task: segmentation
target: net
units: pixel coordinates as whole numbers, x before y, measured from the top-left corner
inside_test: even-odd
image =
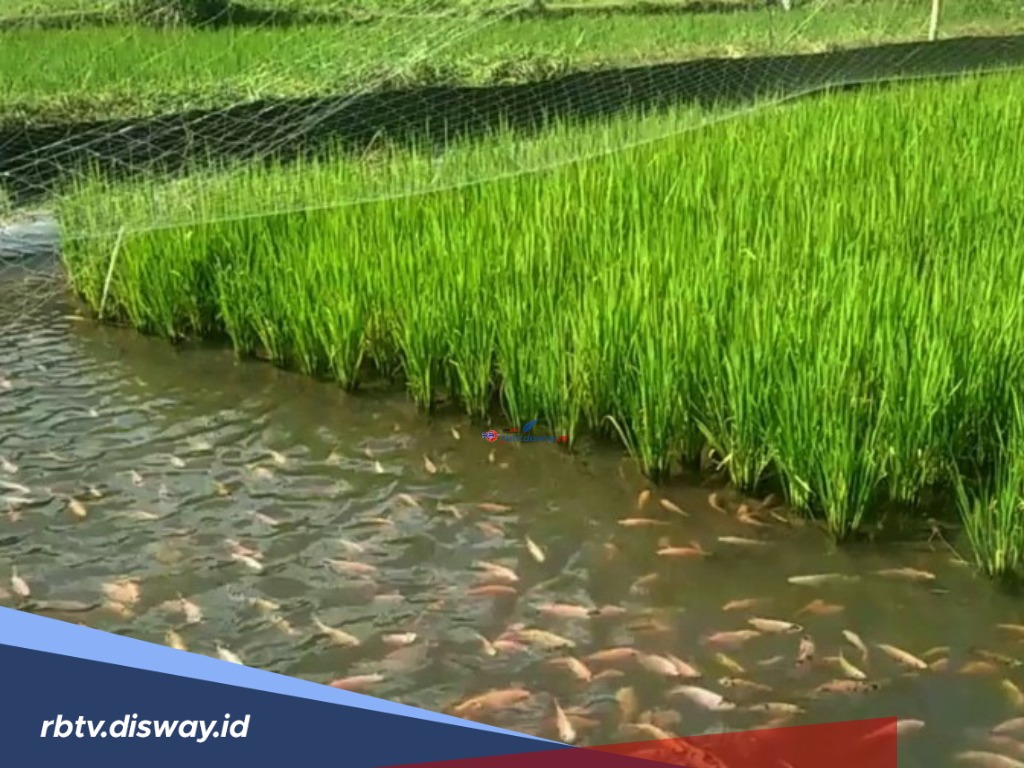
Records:
[[[821,89],[854,84],[1012,67],[1024,62],[1020,0],[972,0],[943,8],[936,42],[927,41],[934,18],[929,0],[809,0],[794,4],[738,0],[580,1],[574,3],[437,0],[141,0],[8,0],[0,22],[0,176],[10,219],[20,210],[44,208],[58,212],[63,239],[113,238],[128,232],[347,205],[419,194],[544,170],[660,140]]]

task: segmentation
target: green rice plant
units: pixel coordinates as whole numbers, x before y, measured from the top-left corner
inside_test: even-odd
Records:
[[[276,166],[232,165],[216,175],[120,182],[87,179],[61,201],[59,215],[68,231],[95,235],[67,239],[64,256],[73,289],[96,311],[106,298],[105,318],[166,336],[226,334],[240,354],[255,354],[356,387],[373,375],[399,378],[424,408],[445,397],[483,419],[496,398],[514,424],[538,418],[545,427],[574,437],[587,430],[619,438],[649,476],[662,476],[711,445],[736,484],[752,489],[773,476],[796,506],[819,518],[838,540],[858,534],[883,495],[913,505],[929,487],[957,481],[957,466],[1002,467],[1013,457],[997,435],[1014,413],[1014,391],[1024,371],[1024,260],[1024,170],[1018,136],[1024,115],[1020,76],[1009,75],[824,96],[530,175],[509,172],[614,143],[618,136],[661,135],[698,115],[682,110],[623,117],[590,128],[561,123],[529,141],[511,131],[448,149],[440,163],[433,149],[390,151],[372,163],[339,156]],[[324,206],[325,201],[386,195],[389,188],[428,179],[449,189],[418,197],[396,195],[352,205]],[[208,223],[193,228],[149,226],[157,216],[180,222],[185,214]],[[268,215],[232,218],[239,209]],[[992,547],[975,533],[978,553]]]
[[[1019,581],[1024,575],[1024,412],[1015,393],[1012,419],[1008,429],[999,431],[999,439],[1003,450],[996,462],[994,470],[990,475],[983,475],[972,484],[959,474],[954,481],[958,506],[977,567],[988,575],[1006,581]]]
[[[137,24],[69,29],[42,29],[29,25],[0,30],[0,124],[56,123],[150,116],[191,109],[224,108],[258,99],[329,96],[391,86],[470,85],[538,81],[568,72],[728,56],[809,52],[898,41],[924,40],[928,9],[918,3],[877,0],[861,3],[832,0],[803,4],[782,15],[766,5],[738,14],[696,13],[661,16],[628,15],[481,21],[470,13],[418,16],[413,11],[429,11],[433,0],[400,0],[371,23],[217,28],[201,21],[219,18],[228,0],[136,0],[149,6],[171,10],[162,17],[179,23],[158,28]],[[1009,0],[969,0],[943,8],[943,37],[985,34],[1009,35],[1024,32],[1024,18]],[[109,0],[13,0],[10,13],[41,7],[106,8]],[[238,5],[257,8],[328,6],[326,10],[345,12],[356,2],[249,0]],[[843,73],[822,71],[822,80],[842,78]],[[702,85],[680,81],[681,87]]]

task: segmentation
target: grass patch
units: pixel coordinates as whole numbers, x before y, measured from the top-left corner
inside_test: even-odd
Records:
[[[386,13],[370,24],[290,28],[154,29],[131,25],[57,30],[25,28],[0,32],[0,124],[47,123],[147,116],[193,108],[218,108],[256,99],[334,94],[400,85],[487,84],[537,81],[572,71],[721,56],[822,51],[830,48],[923,39],[927,28],[927,8],[916,2],[881,0],[854,3],[825,0],[784,13],[766,8],[740,14],[696,14],[658,17],[628,16],[512,20],[451,15],[444,18],[415,18]],[[1024,32],[1017,0],[974,0],[949,6],[943,18],[942,36]],[[406,8],[424,5],[418,0]]]
[[[558,434],[592,430],[621,438],[647,473],[657,477],[711,445],[737,485],[751,490],[769,478],[781,484],[794,504],[820,517],[838,540],[861,530],[882,493],[912,505],[926,488],[948,482],[954,463],[970,462],[1009,488],[1019,481],[1019,451],[1000,442],[998,426],[1011,422],[1024,363],[1023,164],[1018,136],[1024,113],[1019,74],[824,97],[555,169],[427,195],[328,207],[333,202],[380,194],[402,183],[455,183],[579,153],[625,136],[662,135],[696,117],[692,112],[641,116],[590,129],[564,127],[526,144],[509,134],[451,151],[440,167],[436,156],[399,151],[364,163],[342,159],[276,168],[235,167],[215,176],[117,186],[93,179],[63,200],[59,215],[69,236],[64,253],[71,285],[93,309],[99,306],[115,242],[120,240],[106,305],[110,318],[168,338],[224,334],[238,350],[357,388],[370,360],[377,371],[400,378],[423,407],[443,393],[483,417],[497,396],[513,423],[537,417]],[[963,491],[980,564],[997,571],[1021,567],[1024,548],[1008,491],[998,490],[999,515],[988,517],[988,497]],[[206,222],[152,229],[152,223]]]

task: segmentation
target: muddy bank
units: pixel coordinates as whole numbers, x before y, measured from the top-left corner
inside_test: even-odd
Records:
[[[256,102],[215,111],[195,111],[149,119],[57,126],[13,125],[0,130],[0,181],[20,205],[39,199],[88,164],[103,172],[124,175],[142,171],[181,172],[197,158],[287,158],[314,153],[328,145],[339,145],[359,151],[381,140],[443,142],[484,133],[504,124],[523,131],[539,130],[550,119],[589,121],[632,110],[695,102],[710,107],[747,102],[766,97],[806,93],[826,88],[919,77],[944,76],[1024,64],[1024,36],[961,38],[930,43],[907,43],[818,54],[705,60],[616,70],[578,73],[540,83],[482,88],[444,87],[379,92],[347,96]]]

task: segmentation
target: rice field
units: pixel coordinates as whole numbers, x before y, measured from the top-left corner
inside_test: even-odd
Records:
[[[823,0],[796,7],[789,14],[763,7],[740,13],[699,13],[653,16],[640,13],[600,17],[534,18],[515,21],[497,16],[449,15],[443,18],[396,12],[389,5],[373,23],[312,25],[294,28],[232,27],[221,29],[153,29],[130,24],[64,29],[21,27],[0,29],[0,125],[150,116],[193,108],[218,108],[262,98],[326,95],[396,86],[455,84],[480,85],[537,81],[575,71],[709,57],[823,51],[831,48],[925,39],[928,23],[927,4],[905,0],[840,1]],[[941,28],[943,37],[1024,32],[1019,0],[974,0],[945,8]],[[426,0],[408,0],[406,10],[426,10]]]
[[[382,375],[403,383],[424,408],[446,398],[482,418],[498,401],[514,424],[537,418],[554,434],[602,434],[621,441],[652,478],[710,454],[745,492],[778,485],[794,505],[818,517],[838,541],[874,528],[887,501],[931,515],[923,500],[930,489],[955,489],[980,568],[999,577],[1024,573],[1022,412],[1018,405],[1024,350],[1021,293],[1024,288],[1024,171],[1018,135],[1024,120],[1024,79],[1013,74],[822,97],[535,174],[522,174],[431,194],[332,207],[328,203],[380,191],[391,181],[437,173],[430,156],[400,151],[371,163],[342,159],[287,167],[226,169],[220,177],[114,185],[86,180],[61,203],[60,217],[68,237],[64,256],[71,287],[103,318],[166,337],[226,337],[241,355],[257,355],[353,389]],[[631,121],[645,123],[654,136],[692,116],[669,113],[626,118],[600,129],[564,127],[526,145],[511,134],[453,150],[446,164],[451,182],[499,172],[509,156],[579,155]],[[170,220],[207,223],[178,227],[148,228],[158,213]],[[237,213],[280,210],[306,211],[237,218]]]

